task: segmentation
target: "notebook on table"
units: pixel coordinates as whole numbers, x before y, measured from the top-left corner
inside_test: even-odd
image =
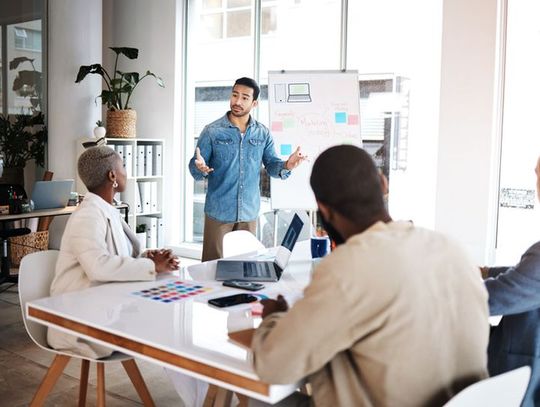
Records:
[[[296,213],[291,222],[280,246],[277,251],[274,261],[262,260],[218,260],[216,268],[216,280],[219,281],[235,279],[235,280],[254,281],[278,281],[288,263],[290,256],[303,227],[304,223]]]
[[[72,190],[74,179],[68,179],[66,180],[36,181],[31,196],[31,198],[34,203],[34,210],[43,209],[64,208],[67,204]]]

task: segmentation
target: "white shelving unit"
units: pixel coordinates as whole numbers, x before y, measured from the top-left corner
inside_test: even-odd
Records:
[[[147,247],[157,247],[163,244],[159,229],[161,224],[163,201],[163,156],[164,141],[160,139],[122,138],[107,138],[107,145],[114,148],[124,159],[127,175],[127,183],[125,191],[120,194],[120,200],[129,205],[129,226],[135,231],[138,224],[147,224],[150,220],[157,225],[152,238],[147,233]],[[81,180],[77,178],[77,188],[80,193],[87,192]],[[94,140],[86,138],[79,143],[79,153],[83,152],[82,142]]]

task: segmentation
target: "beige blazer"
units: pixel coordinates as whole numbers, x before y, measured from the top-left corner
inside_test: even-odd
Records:
[[[265,319],[257,330],[252,342],[255,370],[262,380],[272,383],[291,383],[306,377],[313,386],[313,404],[324,407],[347,406],[439,406],[465,386],[486,376],[486,351],[489,333],[487,295],[477,267],[460,247],[441,234],[415,227],[406,222],[392,222],[388,224],[378,223],[363,233],[352,237],[323,260],[314,272],[313,278],[304,295],[288,312],[273,314]]]
[[[79,208],[70,217],[63,235],[54,277],[51,287],[51,295],[55,295],[80,290],[107,282],[120,281],[155,280],[156,274],[153,261],[139,256],[140,248],[137,238],[126,223],[121,218],[119,212],[97,195],[88,192]],[[93,358],[98,358],[110,355],[113,350],[53,329],[48,329],[48,342],[50,346],[56,349]],[[121,241],[127,237],[133,248],[131,255],[125,251],[126,245]]]

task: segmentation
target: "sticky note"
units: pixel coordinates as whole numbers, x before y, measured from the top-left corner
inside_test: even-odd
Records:
[[[295,119],[291,117],[287,118],[284,118],[283,123],[283,128],[294,128],[295,126]]]
[[[281,144],[280,147],[280,151],[281,155],[287,156],[291,154],[292,152],[292,145],[290,144]]]
[[[283,131],[283,122],[279,121],[274,121],[273,123],[272,121],[271,130],[274,131]]]
[[[358,123],[358,115],[349,115],[348,118],[348,124],[351,125],[357,125]]]
[[[347,123],[347,116],[346,112],[336,112],[335,115],[335,122],[338,123]]]

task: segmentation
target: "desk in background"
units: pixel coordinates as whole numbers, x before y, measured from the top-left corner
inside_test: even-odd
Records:
[[[275,403],[289,395],[297,388],[299,384],[273,385],[260,381],[253,369],[250,351],[230,341],[227,333],[258,326],[261,317],[252,317],[249,303],[220,310],[207,304],[207,299],[246,291],[224,287],[214,280],[216,261],[189,266],[178,273],[177,278],[198,281],[215,289],[206,296],[167,304],[143,298],[132,293],[158,285],[160,282],[111,283],[71,293],[29,302],[26,311],[30,320],[66,331],[111,347],[126,354],[166,367],[229,390],[271,403]],[[311,278],[312,262],[309,253],[309,240],[297,244],[281,280],[276,283],[265,283],[267,289],[257,292],[272,296],[282,293],[289,299],[299,298]],[[171,279],[163,275],[160,280]]]
[[[7,226],[5,225],[9,222],[33,218],[64,216],[72,214],[77,208],[77,206],[67,206],[63,208],[59,208],[36,210],[31,212],[16,214],[0,215],[0,229],[5,230]],[[10,274],[9,253],[8,240],[5,239],[0,240],[2,256],[2,262],[0,266],[0,284],[7,283],[18,283],[18,276]],[[114,205],[115,207],[124,212],[125,221],[128,222],[129,210],[129,205],[125,204]]]

